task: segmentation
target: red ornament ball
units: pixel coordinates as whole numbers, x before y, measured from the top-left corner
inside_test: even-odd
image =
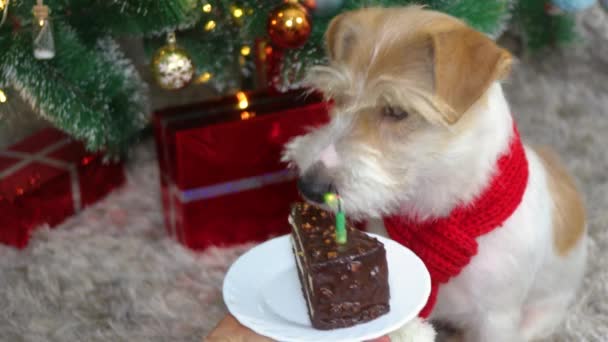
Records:
[[[312,20],[308,11],[305,7],[295,2],[288,2],[281,5],[272,11],[269,16],[267,26],[267,30],[272,42],[276,45],[280,47],[289,49],[298,48],[304,45],[310,36],[312,29]]]

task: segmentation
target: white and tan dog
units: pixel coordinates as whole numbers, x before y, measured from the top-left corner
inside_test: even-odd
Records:
[[[509,73],[512,60],[510,54],[499,47],[490,39],[450,16],[418,7],[384,9],[370,8],[342,14],[333,20],[326,34],[330,65],[314,68],[309,81],[336,103],[329,124],[292,140],[287,146],[284,157],[301,171],[301,192],[312,201],[320,201],[320,197],[330,186],[336,188],[344,199],[345,209],[350,216],[371,219],[373,231],[384,231],[381,218],[390,215],[404,215],[422,220],[446,217],[458,206],[465,206],[484,191],[496,169],[497,159],[507,149],[513,133],[513,118],[499,82]],[[440,287],[431,319],[447,322],[462,329],[465,341],[494,342],[527,341],[547,336],[560,323],[582,280],[586,256],[585,217],[580,197],[571,179],[550,152],[532,149],[525,146],[529,174],[522,201],[502,226],[478,238],[477,254],[460,274]]]

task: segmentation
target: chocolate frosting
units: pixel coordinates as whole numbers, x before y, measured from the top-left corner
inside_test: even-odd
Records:
[[[390,295],[388,283],[388,270],[384,245],[376,239],[358,230],[351,225],[347,225],[348,239],[346,244],[340,245],[335,242],[335,218],[333,214],[306,203],[297,203],[292,208],[291,220],[293,227],[294,252],[299,265],[299,274],[304,295],[309,305],[309,314],[313,327],[320,329],[331,329],[350,326],[371,320],[388,312]]]

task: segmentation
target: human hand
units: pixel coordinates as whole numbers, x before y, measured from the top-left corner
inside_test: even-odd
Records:
[[[227,315],[204,340],[206,342],[272,342],[272,340],[258,334],[240,324],[232,315]],[[390,342],[389,336],[385,336],[368,342]]]
[[[257,334],[241,324],[231,315],[227,315],[224,319],[223,318],[210,334],[204,341],[207,342],[272,342],[272,340]]]

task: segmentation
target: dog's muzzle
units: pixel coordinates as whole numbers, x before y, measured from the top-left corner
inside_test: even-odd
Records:
[[[297,185],[301,194],[306,200],[317,203],[322,204],[324,203],[324,195],[329,192],[333,192],[334,188],[327,169],[322,163],[318,163],[310,167],[298,180]]]

